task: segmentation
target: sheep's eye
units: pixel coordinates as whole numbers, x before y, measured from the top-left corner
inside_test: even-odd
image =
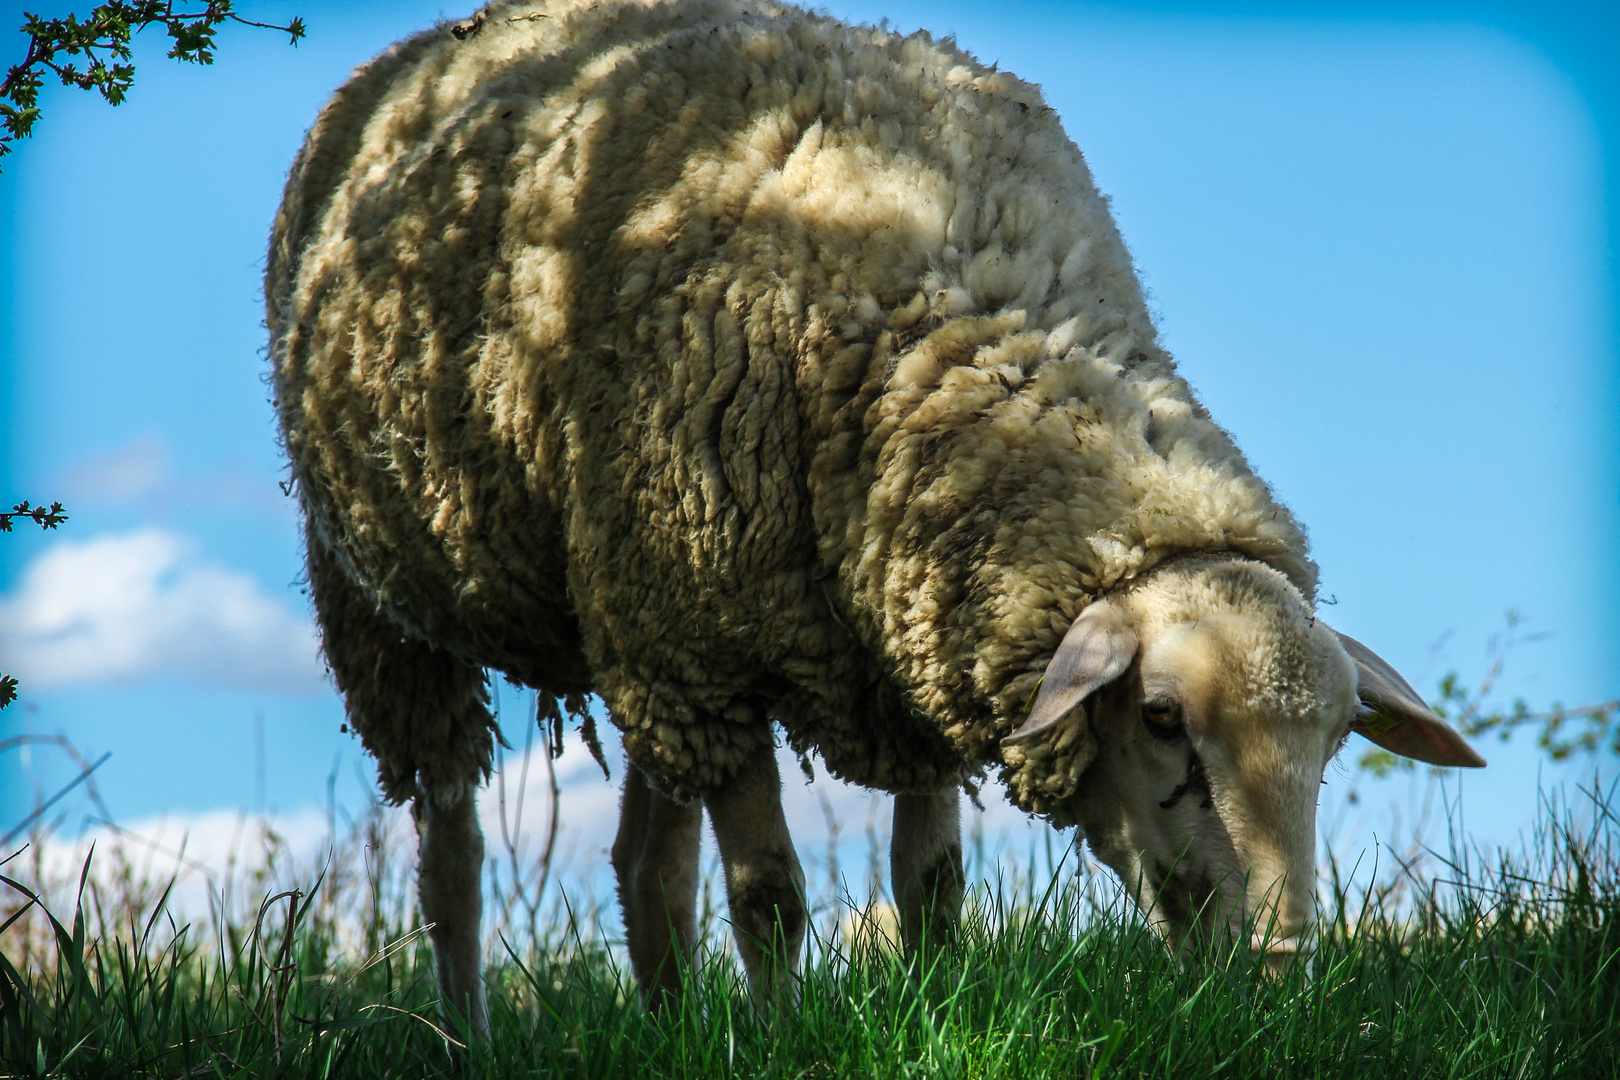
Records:
[[[1165,741],[1176,741],[1183,737],[1184,729],[1180,706],[1174,702],[1166,699],[1149,699],[1143,703],[1141,712],[1144,725],[1150,734]]]

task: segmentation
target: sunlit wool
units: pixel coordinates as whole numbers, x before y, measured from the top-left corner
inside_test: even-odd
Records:
[[[999,765],[1015,800],[1034,813],[1060,810],[1096,749],[1090,731],[1002,751],[1056,645],[1089,600],[1184,552],[1235,552],[1276,568],[1311,602],[1317,576],[1301,529],[1196,400],[1159,343],[1128,253],[1080,155],[1035,86],[981,65],[949,41],[858,27],[765,1],[492,5],[468,23],[414,36],[359,70],[321,114],[290,176],[266,271],[275,396],[307,524],[327,653],[391,799],[465,782],[490,766],[492,730],[479,669],[487,666],[560,697],[600,692],[636,766],[678,799],[718,787],[781,725],[795,750],[819,753],[835,776],[889,790],[931,790]],[[380,627],[419,653],[419,685],[382,677],[363,650]]]

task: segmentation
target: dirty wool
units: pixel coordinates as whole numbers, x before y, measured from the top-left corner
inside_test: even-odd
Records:
[[[1317,578],[1302,530],[1195,398],[1160,344],[1128,252],[1080,153],[1037,88],[923,32],[905,36],[763,1],[498,4],[400,43],[355,73],[321,114],[289,178],[266,273],[275,398],[307,529],[329,654],[345,648],[344,624],[381,622],[420,652],[421,669],[461,686],[455,709],[424,709],[412,686],[379,679],[350,711],[395,801],[487,771],[494,735],[478,671],[487,666],[562,700],[600,693],[634,763],[664,792],[686,799],[723,784],[780,726],[793,747],[858,785],[923,792],[997,768],[1024,809],[1049,814],[1069,797],[1094,751],[1088,732],[1003,752],[1056,645],[1090,600],[1179,555],[1230,551],[1273,567],[1310,603]]]

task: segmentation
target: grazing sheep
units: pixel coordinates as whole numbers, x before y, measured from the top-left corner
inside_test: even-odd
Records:
[[[478,956],[480,838],[473,801],[495,739],[482,670],[491,667],[580,713],[585,693],[603,697],[630,759],[614,859],[635,971],[650,997],[679,993],[678,960],[691,950],[701,810],[713,819],[740,949],[755,990],[775,988],[792,970],[804,930],[802,876],[781,811],[772,726],[842,779],[896,793],[893,870],[906,947],[950,931],[962,890],[958,792],[991,767],[1024,809],[1079,828],[1173,942],[1258,916],[1276,961],[1300,947],[1310,913],[1315,796],[1324,766],[1350,729],[1428,762],[1482,764],[1378,658],[1314,619],[1315,572],[1303,532],[1195,399],[1158,342],[1127,252],[1081,157],[1034,86],[982,66],[948,41],[850,26],[768,0],[500,4],[398,44],[357,72],[321,113],[291,173],[272,241],[266,284],[276,407],[306,519],[309,577],[331,669],[389,800],[413,800],[422,835],[420,886],[446,1004],[484,1023]]]

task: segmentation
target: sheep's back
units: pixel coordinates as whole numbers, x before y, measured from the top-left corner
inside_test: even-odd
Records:
[[[632,756],[664,789],[685,795],[722,781],[782,721],[797,748],[818,750],[837,775],[887,789],[925,788],[993,759],[1014,698],[1087,597],[1189,544],[1270,553],[1297,577],[1313,574],[1299,533],[1187,391],[1158,345],[1128,256],[1080,157],[1035,89],[923,34],[904,38],[761,2],[493,5],[468,23],[419,35],[363,68],[323,112],[290,179],[266,274],[276,391],[287,446],[312,530],[405,630],[551,690],[593,687],[606,697]],[[1243,530],[1281,512],[1282,523],[1256,539]],[[1199,484],[1237,491],[1231,509]]]

